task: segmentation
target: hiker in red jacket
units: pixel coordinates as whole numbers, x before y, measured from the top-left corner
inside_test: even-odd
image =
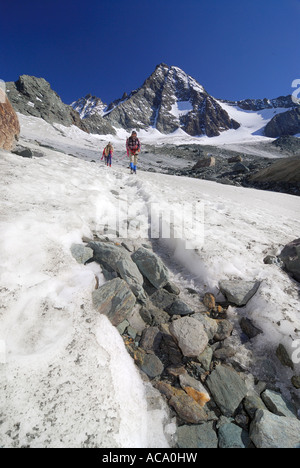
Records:
[[[126,144],[127,154],[130,158],[130,164],[131,174],[134,173],[136,174],[137,166],[138,153],[140,152],[141,146],[139,139],[137,137],[137,132],[133,131],[130,137],[126,140]]]

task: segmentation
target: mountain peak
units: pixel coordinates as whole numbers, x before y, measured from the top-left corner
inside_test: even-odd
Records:
[[[158,64],[155,69],[162,68],[164,68],[169,69],[170,67],[170,66],[162,62],[163,63]]]
[[[155,128],[162,133],[171,133],[180,128],[192,136],[201,135],[216,136],[222,131],[231,128],[238,128],[239,124],[231,119],[227,113],[214,98],[212,98],[198,82],[178,67],[162,63],[157,65],[153,73],[148,77],[140,88],[130,94],[127,99],[119,102],[113,107],[109,106],[110,113],[104,116],[114,126],[130,129],[134,128],[141,129]]]

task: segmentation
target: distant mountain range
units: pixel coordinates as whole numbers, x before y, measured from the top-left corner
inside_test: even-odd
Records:
[[[107,105],[100,98],[89,94],[77,100],[70,105],[64,104],[56,92],[51,89],[50,85],[45,79],[23,75],[15,82],[6,83],[7,94],[15,110],[23,114],[40,117],[51,123],[57,122],[66,126],[75,125],[87,132],[101,134],[116,134],[116,129],[136,130],[154,128],[165,135],[180,129],[192,136],[205,135],[209,137],[217,136],[228,129],[238,129],[241,124],[229,116],[229,112],[222,107],[222,103],[237,107],[243,110],[256,112],[265,109],[281,109],[280,114],[274,116],[265,128],[265,135],[272,137],[284,135],[294,135],[300,132],[300,107],[294,104],[290,96],[284,96],[274,99],[248,99],[234,102],[214,98],[193,78],[177,67],[167,65],[162,63],[156,67],[153,73],[145,81],[141,87]],[[287,109],[285,113],[281,111]]]

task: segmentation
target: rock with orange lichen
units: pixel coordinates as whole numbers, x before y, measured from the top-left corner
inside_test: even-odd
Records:
[[[210,310],[214,309],[216,305],[216,303],[214,295],[211,293],[205,293],[203,300],[204,305]]]
[[[179,417],[184,421],[191,424],[198,424],[202,422],[207,421],[208,417],[207,413],[204,409],[194,398],[187,394],[184,390],[176,388],[166,382],[160,381],[154,386],[168,399],[168,404],[174,409]]]
[[[210,402],[210,396],[208,392],[199,380],[196,379],[191,376],[186,372],[186,373],[179,375],[179,381],[182,388],[186,393],[190,396],[199,404],[203,407],[209,400]]]
[[[203,393],[198,391],[191,387],[185,387],[184,389],[186,393],[190,396],[202,407],[204,407],[206,403],[210,400],[210,398],[207,393]]]

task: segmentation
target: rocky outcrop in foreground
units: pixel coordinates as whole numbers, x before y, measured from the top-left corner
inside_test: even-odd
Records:
[[[2,89],[0,89],[0,148],[10,151],[14,149],[20,133],[20,127],[19,123],[18,118],[12,106],[7,97]]]
[[[234,358],[237,349],[230,342],[230,335],[240,333],[227,316],[227,305],[242,307],[259,291],[260,283],[256,281],[230,280],[221,281],[219,286],[226,300],[218,304],[212,293],[206,293],[201,296],[194,290],[183,290],[171,281],[169,270],[148,244],[140,245],[135,241],[110,241],[108,237],[101,236],[91,240],[84,238],[84,244],[72,245],[72,254],[79,263],[96,262],[100,264],[106,283],[97,286],[92,295],[94,307],[100,313],[106,315],[122,336],[126,347],[140,371],[143,379],[151,382],[169,405],[171,415],[177,419],[176,446],[182,448],[292,448],[300,447],[300,422],[293,402],[286,400],[271,382],[260,382]],[[242,318],[239,325],[245,339],[249,342],[262,331],[248,319]],[[279,366],[290,365],[285,348],[281,343],[274,354]],[[295,388],[299,388],[299,376],[294,375],[292,381]]]

